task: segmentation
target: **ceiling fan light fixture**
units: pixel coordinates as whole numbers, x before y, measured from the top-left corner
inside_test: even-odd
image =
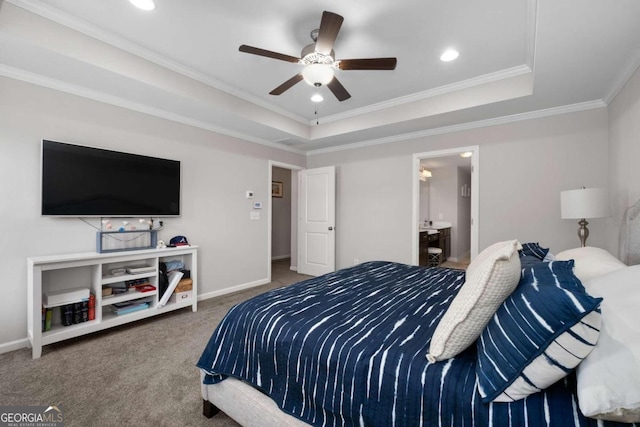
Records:
[[[142,10],[149,11],[154,10],[155,8],[155,4],[154,0],[129,0],[131,4]]]
[[[447,62],[455,60],[459,55],[458,51],[454,49],[446,49],[442,54],[440,58],[442,62]]]
[[[310,97],[311,101],[317,103],[322,102],[324,99],[322,95],[318,93],[316,93]]]
[[[303,79],[310,85],[317,87],[328,84],[334,77],[334,69],[331,65],[327,64],[313,63],[305,66],[302,72]]]
[[[297,57],[242,44],[238,51],[292,63],[302,66],[302,70],[269,93],[271,95],[280,95],[302,80],[314,87],[326,86],[339,102],[352,98],[350,94],[335,75],[335,70],[395,70],[397,62],[396,57],[362,58],[336,60],[333,47],[343,22],[344,18],[332,12],[324,11],[322,17],[319,29],[311,31],[311,37],[314,42],[306,46],[302,49],[300,57]]]

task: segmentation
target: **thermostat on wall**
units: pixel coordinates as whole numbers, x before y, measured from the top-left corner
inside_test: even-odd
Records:
[[[256,209],[262,209],[262,202],[254,202],[253,204],[253,208]]]

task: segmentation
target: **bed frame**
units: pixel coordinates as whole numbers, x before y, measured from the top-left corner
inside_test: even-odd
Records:
[[[277,427],[285,426],[298,427],[304,427],[309,425],[282,411],[271,398],[244,382],[234,378],[228,378],[218,384],[206,385],[202,383],[203,375],[201,371],[201,384],[203,403],[203,416],[210,418],[222,411],[241,425],[246,427],[250,426]]]

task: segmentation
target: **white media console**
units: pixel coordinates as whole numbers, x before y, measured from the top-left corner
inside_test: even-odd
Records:
[[[43,346],[175,310],[191,306],[193,311],[197,311],[197,246],[183,246],[174,248],[140,250],[115,253],[84,253],[34,257],[28,258],[28,338],[34,360],[41,356]],[[43,292],[53,293],[87,287],[95,297],[95,319],[63,327],[61,316],[62,304],[52,305],[51,329],[43,332]],[[171,301],[161,308],[158,304],[160,298],[158,285],[159,263],[173,260],[182,261],[186,270],[190,270],[193,283],[191,298]],[[102,286],[137,279],[144,279],[157,289],[149,292],[132,291],[110,296],[102,296]],[[135,300],[148,301],[148,307],[140,310],[124,314],[116,314],[112,308],[114,304]],[[123,274],[111,275],[110,272],[120,272],[128,267],[132,274]],[[64,301],[70,303],[79,301]]]

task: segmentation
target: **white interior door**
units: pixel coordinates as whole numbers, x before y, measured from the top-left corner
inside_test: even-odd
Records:
[[[331,272],[335,270],[335,166],[303,170],[299,172],[298,227],[298,273],[317,276]]]

